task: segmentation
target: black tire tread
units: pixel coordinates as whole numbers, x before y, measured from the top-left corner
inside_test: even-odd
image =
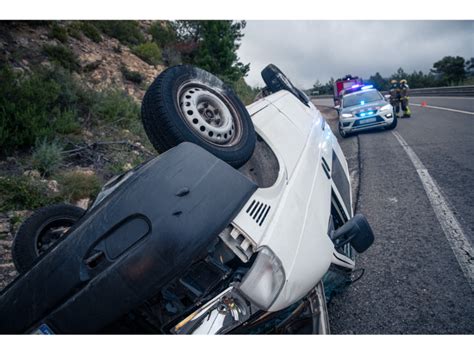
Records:
[[[180,67],[184,69],[189,66],[180,66],[170,68],[160,74],[150,86],[146,93],[142,103],[141,115],[143,124],[146,132],[152,144],[160,154],[175,146],[187,140],[176,126],[174,121],[175,113],[169,111],[169,107],[174,107],[174,92],[170,90],[163,90],[164,86],[169,87],[174,80],[177,80],[180,73],[178,69]],[[250,157],[254,149],[256,138],[253,126],[249,117],[252,132],[250,132],[250,143],[242,153],[241,151],[240,158],[232,159],[225,159],[227,163],[235,167],[239,167],[245,163]],[[244,105],[239,101],[245,111],[246,110]]]
[[[48,219],[54,216],[63,217],[71,217],[77,220],[84,214],[85,210],[76,206],[64,203],[60,203],[40,208],[36,211],[22,223],[15,236],[12,247],[12,256],[15,267],[21,273],[23,273],[30,269],[39,256],[36,251],[35,245],[36,241],[36,235],[41,225]]]

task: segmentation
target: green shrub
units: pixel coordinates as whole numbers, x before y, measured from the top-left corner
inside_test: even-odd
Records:
[[[102,184],[100,179],[94,174],[88,174],[84,172],[80,171],[69,171],[71,172],[66,172],[57,177],[57,179],[60,184],[60,195],[64,200],[69,201],[76,201],[83,198],[93,198],[97,195],[101,188]]]
[[[51,195],[45,183],[22,176],[16,176],[14,177],[0,177],[0,211],[35,209],[50,204],[61,201],[61,197],[56,195]]]
[[[138,84],[142,83],[144,78],[142,74],[140,72],[134,71],[129,70],[127,67],[123,66],[122,65],[121,70],[122,74],[126,80],[128,80],[134,83]]]
[[[93,23],[96,21],[82,21],[81,24],[81,29],[84,35],[89,38],[93,41],[97,43],[99,43],[102,41],[102,37],[99,30],[96,27]]]
[[[114,123],[126,129],[133,121],[139,120],[140,107],[129,95],[122,91],[113,89],[111,89],[98,93],[97,102],[92,106],[92,113],[98,120],[109,123]]]
[[[161,50],[156,43],[152,42],[147,42],[134,47],[132,52],[146,62],[152,65],[156,65],[162,62],[162,54]]]
[[[67,29],[61,26],[57,23],[53,23],[49,33],[49,37],[52,38],[56,39],[63,43],[66,43],[68,38],[68,33]]]
[[[96,97],[80,87],[73,79],[70,73],[61,68],[49,70],[34,70],[30,75],[14,73],[11,68],[5,67],[0,70],[0,151],[33,146],[38,139],[52,139],[59,133],[67,134],[76,132],[80,128],[77,118],[77,113],[87,113],[90,106],[94,104]]]
[[[43,46],[44,53],[50,58],[50,60],[54,63],[58,64],[67,69],[71,71],[78,71],[80,67],[77,59],[75,55],[68,47],[61,45],[51,45],[47,44]]]
[[[104,33],[109,36],[118,39],[121,43],[129,45],[136,45],[145,42],[144,36],[139,27],[138,21],[126,20],[109,20],[105,21],[93,21],[94,25]]]
[[[255,98],[259,91],[251,87],[245,82],[244,78],[240,78],[240,79],[233,83],[232,82],[232,86],[235,92],[246,106],[254,102]]]
[[[66,29],[68,34],[69,35],[79,40],[82,40],[82,23],[79,21],[72,21],[72,22],[68,24]]]
[[[44,139],[38,141],[33,152],[32,159],[32,164],[33,168],[39,171],[43,174],[48,176],[55,172],[59,168],[62,163],[63,159],[62,152],[62,148],[60,144],[56,141],[49,142]]]
[[[165,47],[162,52],[162,56],[164,64],[168,66],[173,66],[178,65],[183,63],[182,57],[180,52],[176,49],[172,47]]]
[[[162,24],[160,20],[152,24],[149,31],[152,36],[153,40],[162,48],[168,47],[172,44],[176,43],[177,39],[177,35],[175,29],[169,24],[171,23]]]

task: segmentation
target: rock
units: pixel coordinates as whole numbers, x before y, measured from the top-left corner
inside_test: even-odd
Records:
[[[88,138],[92,138],[94,136],[92,132],[88,130],[84,129],[82,132],[83,136],[87,137]]]
[[[91,200],[90,198],[85,198],[83,199],[79,199],[81,200],[76,201],[75,205],[83,209],[87,209]]]
[[[55,180],[49,180],[47,183],[47,185],[48,189],[55,193],[59,192],[59,185],[57,181]]]
[[[78,167],[76,170],[76,172],[87,176],[91,176],[95,175],[95,171],[89,168],[84,168]]]
[[[23,175],[32,178],[40,178],[41,176],[40,172],[37,170],[27,170],[23,172]]]
[[[7,214],[10,219],[14,218],[18,218],[23,219],[29,217],[33,212],[34,211],[26,210],[20,210],[16,211],[11,211],[7,213]]]
[[[131,163],[127,162],[127,163],[123,165],[122,169],[126,171],[131,170],[133,167]]]
[[[0,219],[0,234],[4,234],[9,233],[11,229],[11,225],[9,219]]]

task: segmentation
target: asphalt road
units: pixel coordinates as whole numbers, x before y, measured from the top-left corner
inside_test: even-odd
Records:
[[[341,144],[346,154],[353,156],[352,147],[358,147],[360,163],[359,180],[359,197],[355,210],[366,215],[376,235],[376,242],[366,253],[358,256],[357,267],[366,269],[364,277],[331,300],[329,311],[332,333],[347,334],[413,334],[474,333],[474,293],[452,249],[442,225],[443,216],[434,213],[437,208],[430,199],[414,164],[396,136],[390,131],[376,130],[348,138],[350,140],[358,140],[358,144]],[[395,130],[417,156],[434,181],[467,240],[473,245],[474,224],[474,115],[412,105],[412,118],[400,120]],[[412,99],[413,103],[425,102],[430,106],[474,112],[474,98],[421,98]],[[331,100],[315,101],[320,104],[330,104]],[[472,267],[472,257],[467,261]]]

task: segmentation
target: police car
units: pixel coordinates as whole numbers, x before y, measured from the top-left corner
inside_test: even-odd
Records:
[[[339,122],[338,129],[340,134],[344,139],[352,133],[376,127],[382,127],[390,130],[395,128],[397,124],[397,118],[394,112],[394,108],[390,103],[386,101],[383,95],[371,85],[354,85],[351,89],[345,90],[341,101],[341,105],[336,106],[339,112]]]

